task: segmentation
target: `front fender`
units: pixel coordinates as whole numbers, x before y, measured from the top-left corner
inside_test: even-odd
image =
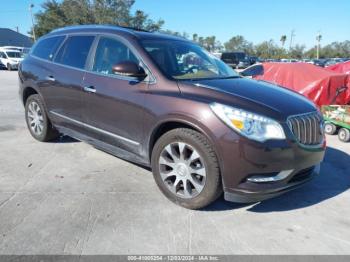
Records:
[[[222,125],[222,123],[216,123],[218,120],[216,116],[209,110],[208,114],[200,117],[194,114],[170,114],[161,116],[158,121],[154,124],[146,136],[146,149],[148,153],[150,162],[152,149],[151,146],[156,142],[155,139],[158,130],[168,124],[172,124],[177,123],[180,127],[182,126],[186,127],[187,126],[201,133],[208,139],[212,146],[215,152],[219,162],[220,170],[223,170],[221,150],[217,145],[216,140],[220,138],[222,129],[217,128],[211,129],[207,127],[214,126],[218,124]]]

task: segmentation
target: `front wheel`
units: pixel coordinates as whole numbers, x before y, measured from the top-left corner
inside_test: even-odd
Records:
[[[155,180],[159,188],[167,198],[177,204],[190,209],[198,209],[207,206],[218,198],[222,192],[222,188],[220,172],[218,161],[213,148],[207,138],[201,134],[193,130],[185,128],[178,128],[170,131],[164,134],[156,143],[153,149],[151,163],[152,161],[152,168]]]
[[[43,104],[41,100],[39,95],[35,94],[30,96],[27,100],[25,106],[25,115],[27,126],[32,136],[37,140],[44,142],[52,140],[58,138],[59,134],[56,129],[52,126],[48,118]]]
[[[349,142],[350,140],[350,132],[349,130],[345,128],[341,128],[338,133],[338,137],[340,141],[345,142]]]

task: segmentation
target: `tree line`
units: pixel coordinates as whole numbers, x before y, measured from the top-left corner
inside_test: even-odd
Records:
[[[239,50],[244,51],[249,54],[263,58],[271,58],[275,59],[288,58],[300,59],[305,58],[316,58],[317,52],[317,46],[308,49],[303,45],[297,44],[288,48],[285,47],[285,43],[287,39],[286,35],[282,35],[280,40],[281,44],[277,43],[273,40],[264,41],[255,45],[251,42],[247,41],[243,36],[238,35],[231,38],[228,42],[224,43],[225,50],[233,51],[237,51]],[[350,57],[350,41],[347,40],[342,42],[333,42],[329,44],[319,48],[319,58],[334,58],[338,57],[341,58]]]
[[[200,36],[197,34],[190,35],[185,32],[179,32],[163,29],[164,20],[160,19],[156,21],[152,20],[144,11],[140,10],[133,12],[131,10],[136,0],[65,0],[61,1],[53,0],[46,0],[42,5],[42,10],[35,14],[36,22],[34,26],[35,33],[39,37],[57,28],[71,25],[94,24],[106,24],[132,27],[153,32],[157,31],[182,37],[194,41],[211,52],[234,51],[243,51],[252,56],[256,56],[262,58],[270,58],[274,59],[289,58],[301,59],[302,58],[316,58],[316,46],[310,49],[306,49],[305,45],[298,44],[288,48],[284,47],[287,40],[287,35],[282,35],[278,44],[272,39],[255,44],[247,40],[241,35],[234,36],[223,44],[217,40],[215,36]],[[337,57],[350,57],[350,40],[340,42],[334,42],[320,48],[320,58]]]
[[[54,29],[70,25],[103,24],[116,25],[129,27],[133,27],[150,31],[159,31],[165,22],[161,19],[157,21],[150,19],[148,15],[141,10],[137,10],[132,14],[131,9],[136,0],[65,0],[61,1],[53,0],[46,0],[42,5],[42,10],[35,14],[36,22],[34,26],[35,34],[39,37],[48,33]]]

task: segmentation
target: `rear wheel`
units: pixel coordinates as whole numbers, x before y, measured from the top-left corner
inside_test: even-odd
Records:
[[[190,209],[198,209],[206,206],[213,202],[221,195],[222,191],[221,179],[218,161],[213,148],[205,136],[193,130],[184,128],[178,128],[170,131],[163,135],[156,143],[153,149],[152,156],[152,168],[155,180],[160,189],[167,198],[177,204]]]
[[[341,128],[338,133],[338,137],[340,141],[345,142],[349,142],[350,140],[350,132],[349,130],[345,128]]]
[[[25,112],[26,122],[29,130],[32,136],[36,139],[42,142],[50,141],[51,140],[56,139],[59,135],[58,131],[52,126],[46,114],[45,109],[39,95],[35,94],[29,97],[26,102],[25,108]]]
[[[326,134],[333,135],[336,133],[337,129],[337,127],[333,124],[329,122],[327,122],[326,124],[325,122],[324,129]]]

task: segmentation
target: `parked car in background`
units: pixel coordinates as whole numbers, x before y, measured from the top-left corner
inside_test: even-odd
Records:
[[[247,56],[245,52],[223,52],[221,56],[221,60],[223,61],[231,67],[235,69],[236,68],[237,68],[239,63],[242,61],[241,67],[242,66],[247,62]]]
[[[332,66],[330,65],[335,65],[335,64],[343,62],[344,60],[340,58],[332,58],[326,61],[328,62],[325,63],[325,67]]]
[[[350,61],[343,61],[345,62],[338,63],[327,67],[327,70],[330,70],[338,73],[345,74],[350,74]],[[349,77],[349,81],[350,83],[350,79]],[[350,84],[349,87],[350,89]]]
[[[30,48],[26,47],[10,46],[3,46],[0,48],[7,50],[16,50],[22,52],[24,54],[28,54],[30,50]]]
[[[201,208],[216,200],[224,190],[226,200],[237,202],[256,202],[276,196],[298,187],[313,178],[319,171],[319,164],[324,157],[325,145],[322,117],[313,103],[296,93],[265,82],[243,78],[227,65],[193,42],[177,37],[140,31],[112,26],[92,26],[71,27],[55,30],[38,41],[31,52],[20,65],[19,73],[20,97],[25,107],[25,117],[30,134],[39,141],[47,141],[57,138],[60,132],[89,143],[103,150],[120,157],[152,168],[154,178],[159,188],[168,199],[184,207],[194,209]]]
[[[221,59],[221,57],[222,53],[220,52],[212,52],[211,54],[215,56],[216,58]]]
[[[244,69],[250,66],[251,65],[251,61],[250,61],[249,57],[246,57],[246,58],[239,61],[236,67],[238,69]]]
[[[259,58],[255,56],[249,56],[250,65],[252,65],[258,62],[259,62]]]
[[[313,61],[312,59],[312,64],[317,65],[315,66],[325,67],[325,63],[326,64],[328,60],[326,59],[314,59]]]
[[[265,62],[282,62],[281,59],[265,59]]]
[[[280,62],[289,63],[291,63],[300,62],[296,59],[280,59]]]
[[[23,59],[24,56],[23,56],[22,52],[21,52],[17,50],[13,50],[4,48],[0,48],[0,64],[4,67],[6,67],[9,71],[13,70],[18,69],[19,64]]]

